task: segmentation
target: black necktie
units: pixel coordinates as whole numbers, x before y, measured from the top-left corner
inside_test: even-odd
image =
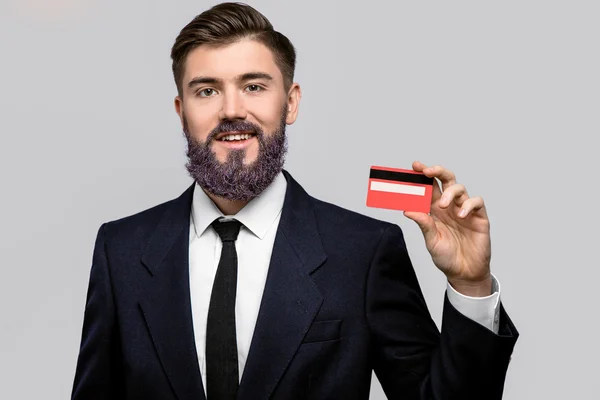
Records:
[[[235,244],[241,225],[239,221],[234,220],[223,222],[216,220],[211,224],[220,237],[223,245],[220,259],[212,290],[207,320],[206,343],[207,387],[207,400],[234,400],[236,397],[239,381],[235,315],[235,305],[237,278],[237,256]]]

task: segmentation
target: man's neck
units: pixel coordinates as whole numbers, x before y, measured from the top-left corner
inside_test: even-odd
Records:
[[[234,215],[238,213],[249,201],[234,200],[229,200],[215,195],[203,189],[207,195],[224,215]]]

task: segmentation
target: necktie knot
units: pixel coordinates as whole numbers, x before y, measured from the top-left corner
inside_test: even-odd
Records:
[[[213,228],[217,233],[223,242],[234,242],[237,238],[240,230],[241,224],[239,221],[235,220],[220,222],[216,219],[212,224]]]

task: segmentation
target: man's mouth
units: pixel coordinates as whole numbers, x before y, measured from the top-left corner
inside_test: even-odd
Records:
[[[242,142],[249,139],[257,135],[255,133],[246,131],[243,132],[239,131],[233,131],[231,132],[223,132],[216,136],[215,140],[219,141],[228,142]]]

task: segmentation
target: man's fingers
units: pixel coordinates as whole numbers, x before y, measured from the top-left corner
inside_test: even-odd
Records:
[[[481,211],[486,215],[485,205],[483,199],[478,196],[477,197],[469,198],[463,203],[461,208],[458,211],[458,216],[461,218],[465,218],[474,212]]]
[[[455,174],[451,171],[443,167],[438,165],[429,167],[419,161],[415,161],[412,166],[415,171],[424,173],[427,177],[431,177],[436,178],[440,180],[442,184],[442,190],[445,191],[447,187],[449,187],[456,184],[456,178]]]
[[[442,190],[445,191],[449,187],[456,184],[456,178],[455,174],[451,171],[441,166],[434,166],[426,168],[422,171],[426,176],[438,178],[442,184]]]
[[[460,184],[454,184],[446,189],[442,194],[439,203],[440,208],[447,208],[453,201],[459,207],[461,207],[465,201],[469,198],[468,194],[464,185]]]
[[[441,199],[445,200],[448,189],[456,185],[456,177],[453,172],[439,165],[429,167],[419,161],[415,161],[412,165],[413,170],[417,172],[421,172],[426,176],[434,179],[432,201],[435,202]],[[454,190],[459,190],[457,188],[447,194],[452,197],[449,201],[440,203],[441,208],[446,208],[453,199],[457,199],[459,207],[468,197],[468,195],[464,186],[460,185],[464,191],[464,195],[462,192],[455,195],[453,193]],[[441,191],[440,189],[437,180],[441,181]]]
[[[423,170],[423,169],[427,168],[427,166],[419,161],[414,161],[412,164],[413,171],[414,170],[418,172],[422,172]]]
[[[442,194],[442,190],[441,190],[437,179],[433,178],[433,184],[432,203],[433,203],[437,202],[440,198]],[[426,169],[429,168],[424,164],[418,161],[414,161],[412,165],[413,170],[417,172],[422,172]],[[431,175],[425,174],[425,176],[432,177]]]

